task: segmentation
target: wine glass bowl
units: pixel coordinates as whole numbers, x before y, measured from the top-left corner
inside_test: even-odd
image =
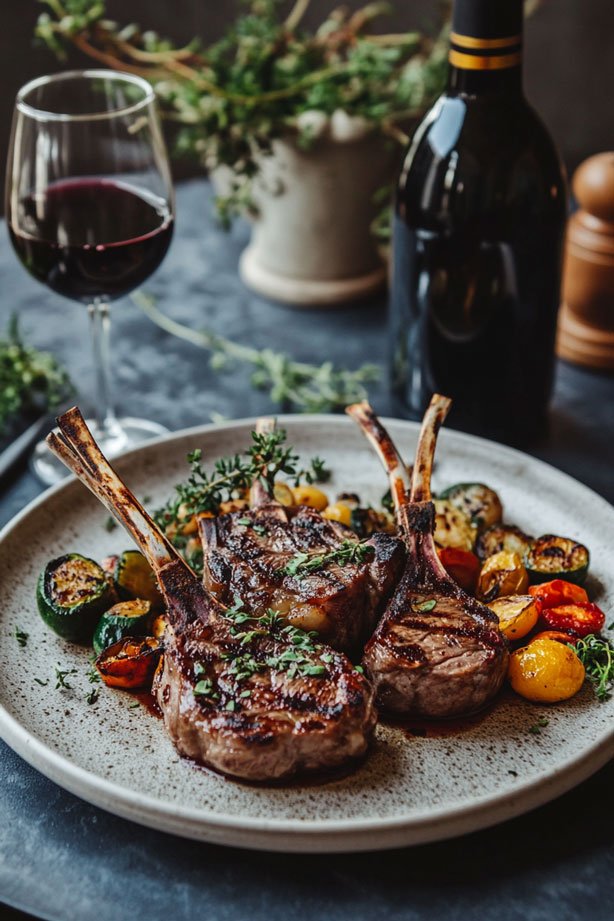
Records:
[[[10,239],[25,269],[59,295],[87,305],[91,323],[98,394],[96,417],[92,424],[104,450],[112,454],[166,430],[157,424],[142,420],[116,418],[110,398],[109,345],[109,304],[142,284],[163,260],[173,235],[174,200],[168,160],[155,108],[155,99],[150,84],[136,75],[103,70],[73,71],[32,80],[17,94],[7,169],[6,210]],[[43,447],[38,447],[34,459],[35,470],[46,483],[57,479],[55,462]]]

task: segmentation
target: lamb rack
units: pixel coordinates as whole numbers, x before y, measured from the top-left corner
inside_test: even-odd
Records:
[[[270,495],[261,480],[256,480],[251,489],[250,508],[212,518],[200,518],[199,528],[204,554],[204,585],[223,603],[230,605],[236,595],[243,599],[246,610],[258,616],[272,609],[290,624],[319,634],[322,640],[336,649],[350,654],[361,653],[364,643],[372,633],[401,572],[405,554],[402,542],[394,536],[377,532],[358,548],[358,540],[353,531],[339,523],[325,519],[317,510],[304,506],[284,506]],[[317,559],[330,560],[332,551],[347,549],[338,559],[316,567]],[[271,430],[275,420],[263,419],[257,423],[257,431]],[[313,561],[312,567],[297,567],[296,560]],[[353,555],[352,546],[361,550]]]
[[[365,648],[363,663],[376,688],[376,700],[381,709],[395,714],[428,718],[452,717],[479,710],[498,692],[506,675],[508,658],[507,645],[499,630],[497,617],[484,605],[464,592],[447,573],[439,559],[433,537],[434,515],[430,484],[437,434],[450,406],[450,399],[435,394],[423,420],[411,482],[397,449],[368,404],[364,402],[349,407],[347,412],[358,423],[378,454],[388,474],[399,530],[407,547],[407,560],[404,572],[375,632]]]
[[[256,618],[247,613],[238,600],[230,610],[214,599],[163,535],[102,454],[77,408],[73,408],[58,419],[60,433],[48,436],[49,447],[103,503],[132,536],[154,569],[166,602],[168,623],[164,636],[164,655],[154,680],[154,690],[167,729],[180,754],[234,777],[256,781],[273,781],[299,773],[343,767],[366,752],[376,719],[371,685],[343,654],[334,651],[303,631],[284,624],[273,611]]]

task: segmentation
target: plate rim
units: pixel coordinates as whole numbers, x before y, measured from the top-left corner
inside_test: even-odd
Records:
[[[239,815],[225,816],[198,807],[173,804],[124,787],[73,763],[69,757],[57,753],[28,730],[0,704],[0,736],[17,754],[38,771],[74,795],[108,811],[146,826],[192,838],[241,847],[316,852],[372,850],[444,839],[490,826],[527,812],[556,798],[589,777],[614,757],[614,728],[552,774],[540,775],[510,791],[504,791],[475,798],[468,803],[419,812],[409,818],[405,815],[359,819],[270,819]],[[563,483],[568,482],[603,507],[604,513],[612,513],[614,508],[603,496],[565,472],[515,448],[452,429],[444,429],[444,441],[450,436],[469,446],[477,442],[484,448],[489,445],[510,458],[536,465]],[[183,438],[254,426],[255,416],[218,423],[205,423],[162,435],[117,456],[114,460],[122,462]],[[71,475],[34,498],[0,530],[0,548],[16,528],[40,506],[76,482],[76,477]],[[278,414],[279,425],[303,425],[310,427],[333,422],[353,428],[352,420],[345,416],[333,414]],[[421,425],[413,420],[382,417],[383,424],[401,426],[416,435]],[[369,835],[366,843],[353,838]],[[252,837],[243,841],[242,834]]]

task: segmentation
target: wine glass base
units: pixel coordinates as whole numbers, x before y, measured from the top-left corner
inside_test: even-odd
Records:
[[[110,458],[139,444],[157,436],[167,434],[169,430],[160,424],[146,420],[129,417],[119,418],[109,433],[102,433],[95,420],[86,420],[87,424],[104,454]],[[39,480],[44,484],[49,486],[57,483],[70,473],[64,464],[52,454],[44,441],[40,441],[35,447],[30,462],[30,467]]]

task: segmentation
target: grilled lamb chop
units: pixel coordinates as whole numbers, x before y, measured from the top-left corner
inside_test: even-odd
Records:
[[[508,658],[507,645],[498,628],[497,618],[486,606],[467,594],[453,581],[440,562],[433,537],[434,507],[431,500],[430,481],[437,434],[450,406],[447,398],[435,394],[424,417],[410,486],[406,469],[392,441],[367,403],[353,405],[346,410],[359,424],[377,452],[389,476],[399,530],[407,546],[407,561],[404,573],[374,635],[366,645],[363,663],[375,686],[378,705],[390,713],[433,718],[451,717],[479,710],[498,692],[506,675]]]
[[[204,554],[204,584],[223,604],[231,604],[237,595],[243,600],[246,610],[255,615],[264,615],[269,609],[277,612],[290,624],[319,634],[320,638],[334,648],[349,654],[360,653],[365,642],[372,632],[401,572],[405,555],[403,544],[397,537],[381,533],[375,534],[364,543],[373,550],[362,562],[330,563],[316,571],[295,576],[283,570],[300,554],[316,557],[340,548],[345,540],[357,541],[356,534],[343,525],[326,519],[314,509],[304,506],[287,507],[272,499],[259,480],[252,485],[250,509],[211,518],[200,518],[199,525]],[[258,421],[257,431],[265,431],[275,425],[272,419]]]
[[[77,408],[58,418],[61,435],[50,434],[49,446],[129,531],[149,561],[157,577],[167,605],[168,625],[165,632],[163,664],[155,676],[154,689],[169,734],[181,754],[235,777],[257,781],[271,781],[304,772],[334,768],[351,762],[365,753],[376,721],[372,687],[343,654],[336,652],[273,617],[259,619],[247,616],[238,606],[229,611],[211,596],[185,562],[181,559],[101,453]]]

